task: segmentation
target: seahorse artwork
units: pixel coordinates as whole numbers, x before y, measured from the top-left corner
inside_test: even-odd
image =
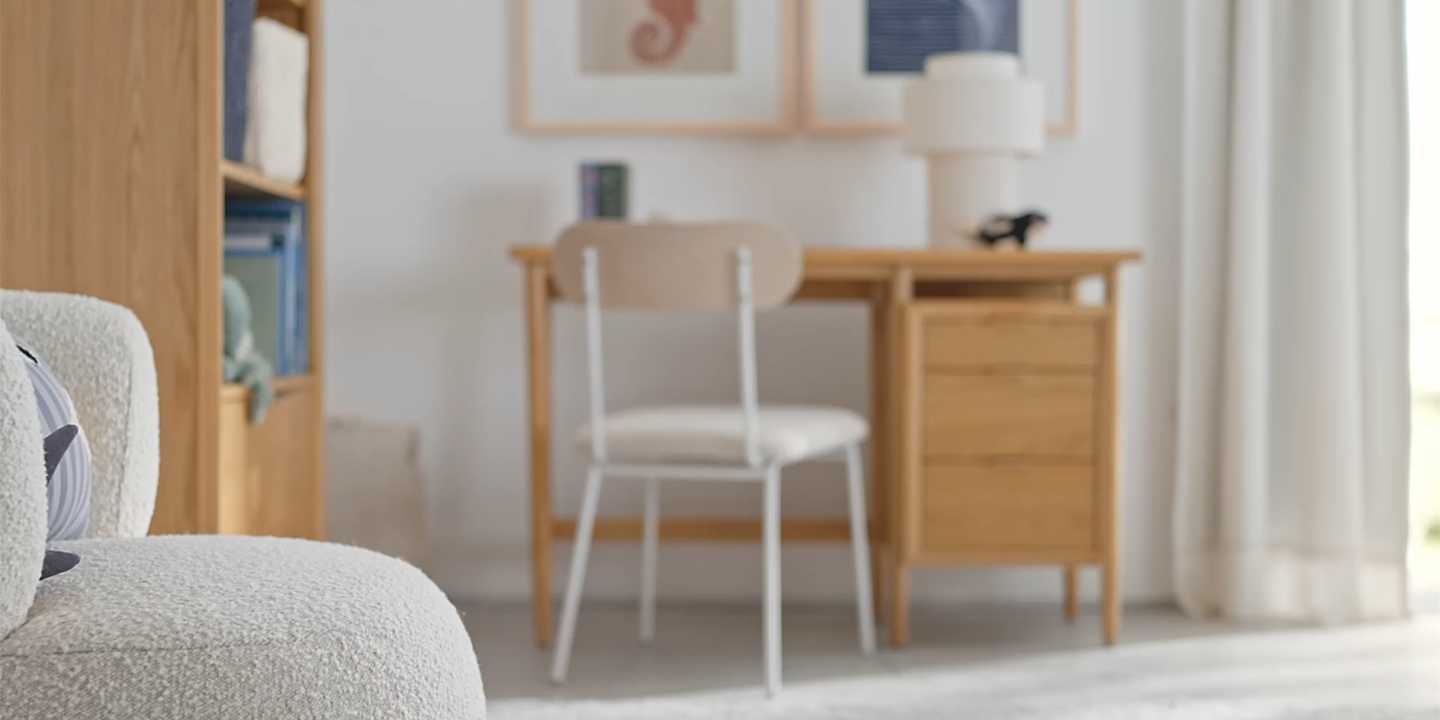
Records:
[[[696,0],[649,0],[650,9],[658,19],[650,19],[635,26],[630,35],[630,46],[632,54],[641,62],[652,65],[664,64],[673,60],[685,46],[690,29],[697,20]],[[662,36],[668,38],[668,42],[662,41]]]

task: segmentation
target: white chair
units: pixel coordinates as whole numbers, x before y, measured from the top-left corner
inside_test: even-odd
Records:
[[[798,244],[774,228],[753,224],[635,225],[613,222],[586,222],[571,227],[558,239],[554,262],[561,298],[585,303],[590,420],[578,435],[590,459],[551,674],[557,684],[566,678],[602,479],[610,475],[645,479],[640,632],[643,641],[653,636],[660,479],[709,479],[763,483],[764,643],[766,689],[772,696],[780,690],[780,479],[783,466],[829,455],[842,455],[846,466],[861,650],[873,654],[875,641],[870,592],[870,568],[860,448],[868,433],[867,421],[855,413],[838,408],[759,406],[756,395],[754,311],[786,303],[799,283],[802,259]],[[736,310],[738,317],[740,399],[734,406],[673,406],[638,408],[606,415],[601,324],[601,308],[665,311]]]

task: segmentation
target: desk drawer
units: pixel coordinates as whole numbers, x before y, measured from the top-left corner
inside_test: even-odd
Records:
[[[1095,310],[1073,306],[1065,306],[1058,308],[1012,308],[969,310],[959,309],[930,317],[924,324],[924,363],[927,370],[984,371],[1088,372],[1097,364],[1100,344],[1100,317]]]
[[[927,372],[923,381],[923,453],[926,458],[948,458],[1018,456],[1088,462],[1093,458],[1095,419],[1095,379],[1090,374],[981,374]]]
[[[1005,548],[1030,550],[1049,549],[1085,550],[1096,546],[1096,494],[1094,470],[1091,466],[988,465],[943,463],[925,466],[923,476],[923,541],[925,549],[938,552]]]

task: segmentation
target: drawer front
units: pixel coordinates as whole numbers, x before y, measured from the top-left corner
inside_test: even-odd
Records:
[[[1025,314],[977,314],[937,317],[927,320],[924,335],[924,364],[928,370],[989,371],[1003,370],[1062,371],[1087,372],[1096,366],[1100,344],[1100,325],[1094,314],[1076,309],[1073,313]]]
[[[945,372],[928,372],[923,381],[923,451],[926,458],[952,458],[1020,456],[1088,462],[1093,457],[1095,414],[1095,380],[1089,374],[960,374]]]
[[[1036,466],[937,464],[925,467],[923,494],[923,542],[927,550],[940,552],[1006,548],[1031,550],[1050,549],[1084,550],[1096,547],[1096,492],[1093,469],[1089,466]]]

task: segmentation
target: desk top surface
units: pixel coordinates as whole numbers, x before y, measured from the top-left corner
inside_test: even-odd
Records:
[[[936,277],[982,279],[1080,278],[1109,272],[1121,264],[1141,260],[1139,251],[1001,251],[918,248],[897,249],[846,247],[805,247],[804,252],[804,273],[807,279],[886,279],[901,270],[908,270],[917,278]],[[517,245],[510,248],[511,257],[522,264],[548,266],[554,249],[548,245]]]

